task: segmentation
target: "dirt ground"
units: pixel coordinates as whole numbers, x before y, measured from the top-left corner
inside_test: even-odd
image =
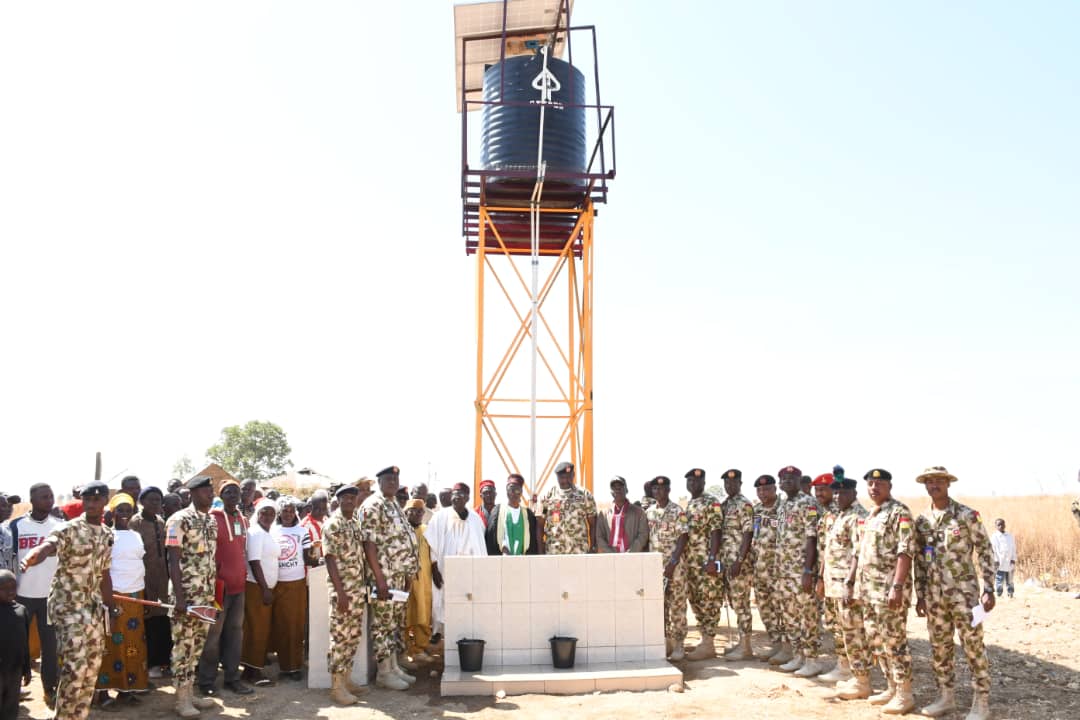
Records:
[[[438,680],[423,672],[416,686],[406,693],[374,689],[357,705],[343,709],[330,704],[325,691],[308,690],[291,682],[257,690],[255,695],[242,698],[223,691],[220,711],[203,711],[203,718],[223,717],[253,720],[316,718],[467,718],[471,720],[506,719],[510,713],[527,718],[752,718],[764,720],[794,717],[839,720],[879,716],[877,709],[861,701],[845,702],[832,699],[830,689],[816,681],[793,678],[756,661],[727,663],[717,660],[679,663],[685,678],[685,693],[667,691],[598,693],[582,696],[522,695],[499,700],[492,697],[440,698]],[[994,719],[1074,720],[1080,717],[1080,603],[1072,594],[1020,587],[1014,600],[1002,599],[987,621],[986,634],[993,679],[991,702]],[[909,630],[915,666],[915,694],[919,708],[933,700],[934,689],[925,624],[911,612]],[[147,694],[139,706],[114,712],[95,710],[92,716],[131,719],[173,717],[171,688]],[[966,662],[958,660],[958,704],[963,708],[949,716],[957,720],[965,715],[971,698]],[[36,674],[32,686],[35,695],[18,717],[40,719],[52,717],[42,702]],[[692,627],[689,647],[699,640]],[[875,688],[884,684],[875,671]]]

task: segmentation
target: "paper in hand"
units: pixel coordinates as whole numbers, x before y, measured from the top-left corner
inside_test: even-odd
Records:
[[[989,614],[989,612],[985,610],[981,602],[975,605],[972,609],[972,617],[971,626],[976,627],[984,621]]]

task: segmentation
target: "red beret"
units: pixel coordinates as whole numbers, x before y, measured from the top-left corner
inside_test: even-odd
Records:
[[[830,473],[826,473],[816,477],[812,482],[812,486],[816,487],[819,486],[831,486],[834,481],[834,476]]]
[[[786,476],[790,476],[801,477],[801,471],[794,466],[789,465],[782,469],[777,473],[778,477],[783,478]]]
[[[484,488],[489,487],[493,489],[496,487],[494,481],[489,479],[486,479],[481,481],[478,488],[482,491]]]
[[[453,485],[452,490],[455,491],[460,491],[468,493],[471,490],[467,484],[459,482]]]

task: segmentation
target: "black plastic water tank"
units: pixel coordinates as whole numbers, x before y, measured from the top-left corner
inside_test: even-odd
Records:
[[[482,119],[481,162],[485,170],[536,170],[540,108],[539,104],[509,105],[483,105]],[[543,157],[547,164],[547,171],[579,173],[585,171],[585,108],[548,105],[545,111]],[[533,88],[531,83],[543,70],[543,56],[538,54],[511,57],[486,69],[483,78],[483,100],[499,103],[501,87],[503,103],[534,103],[540,99],[540,91]],[[548,68],[562,86],[552,94],[553,102],[579,106],[584,104],[585,90],[584,76],[579,70],[556,58],[548,58]]]

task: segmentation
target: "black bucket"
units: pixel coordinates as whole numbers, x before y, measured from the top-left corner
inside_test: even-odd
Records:
[[[480,639],[462,639],[457,641],[461,671],[476,672],[482,670],[485,640]]]
[[[575,660],[577,637],[555,637],[550,638],[550,642],[553,666],[558,669],[565,669],[574,668]]]

